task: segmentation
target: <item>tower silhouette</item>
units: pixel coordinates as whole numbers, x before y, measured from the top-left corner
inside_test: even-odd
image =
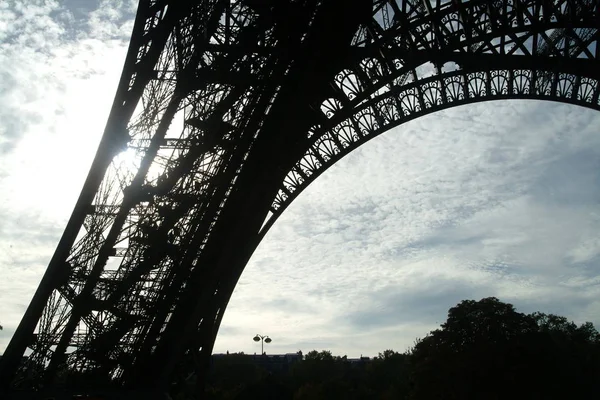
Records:
[[[291,202],[328,167],[370,139],[409,120],[450,107],[483,101],[520,98],[558,101],[600,110],[599,3],[595,0],[140,0],[125,64],[104,134],[81,194],[47,270],[0,363],[0,383],[7,396],[59,399],[83,393],[114,398],[160,398],[195,386],[201,390],[221,318],[244,267],[264,235]]]

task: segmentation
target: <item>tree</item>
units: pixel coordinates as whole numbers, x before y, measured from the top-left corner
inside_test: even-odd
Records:
[[[326,350],[321,351],[313,350],[306,353],[302,362],[293,366],[292,371],[293,378],[298,386],[299,386],[305,383],[320,383],[329,379],[332,379],[335,374],[335,360],[331,352]],[[306,391],[312,393],[316,390],[320,390],[319,385],[309,385],[310,387],[307,386]]]
[[[368,362],[352,363],[345,357],[334,356],[329,350],[313,350],[304,355],[304,360],[279,369],[265,368],[264,358],[233,354],[213,359],[206,395],[207,399],[329,399],[359,400],[365,399],[426,400],[533,399],[598,398],[600,393],[600,335],[592,323],[587,322],[579,326],[563,317],[539,312],[528,314],[519,313],[512,305],[491,297],[477,301],[466,300],[449,309],[447,320],[437,329],[415,342],[414,348],[403,354],[387,349]]]
[[[305,360],[310,361],[332,361],[334,358],[331,352],[332,351],[324,350],[320,351],[322,352],[315,351],[317,350],[312,350],[307,353],[304,357]]]
[[[402,356],[401,354],[393,350],[389,349],[388,349],[381,352],[377,354],[379,355],[375,358],[382,360],[388,360],[396,358]]]
[[[382,398],[405,398],[409,391],[409,382],[408,378],[410,369],[409,356],[389,349],[379,353],[367,367],[367,377],[368,385],[375,393],[379,393]]]
[[[511,304],[504,303],[492,297],[479,300],[466,300],[449,309],[447,322],[416,343],[410,354],[412,366],[411,382],[413,399],[451,399],[542,398],[546,399],[579,397],[573,394],[574,388],[582,389],[589,396],[600,394],[595,378],[599,372],[600,359],[598,333],[590,322],[578,327],[563,317],[538,313],[528,315],[517,312]]]

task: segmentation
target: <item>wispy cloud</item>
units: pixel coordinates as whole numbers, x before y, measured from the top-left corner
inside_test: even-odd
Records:
[[[418,120],[387,133],[346,157],[309,187],[284,214],[264,240],[241,279],[222,326],[247,326],[248,332],[261,328],[286,343],[279,348],[274,340],[273,351],[281,351],[291,343],[312,343],[308,338],[326,338],[325,344],[341,354],[375,353],[389,347],[403,350],[445,320],[447,309],[463,299],[496,295],[527,312],[538,310],[562,314],[581,322],[588,319],[599,325],[598,288],[598,218],[600,137],[596,134],[600,117],[593,111],[553,103],[514,101],[486,103],[457,108]],[[274,296],[304,302],[310,312],[300,313],[283,301],[277,311],[261,308],[249,311],[259,303],[252,300],[259,292],[262,299]],[[216,348],[221,351],[233,343],[219,336]]]
[[[5,329],[0,332],[0,349],[6,345],[34,291],[61,235],[89,168],[109,111],[124,60],[127,43],[132,27],[131,2],[29,1],[5,1],[0,6],[0,124],[0,241],[0,270],[4,278],[0,281],[0,318]]]

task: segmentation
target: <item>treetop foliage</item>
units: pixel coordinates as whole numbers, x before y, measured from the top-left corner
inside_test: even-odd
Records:
[[[423,338],[416,340],[414,347],[402,354],[388,348],[369,361],[352,362],[345,356],[339,357],[326,350],[312,350],[304,355],[304,359],[279,370],[267,370],[256,364],[221,365],[213,369],[206,395],[212,399],[238,399],[263,398],[300,400],[307,399],[383,399],[428,400],[533,399],[600,398],[600,335],[592,323],[587,322],[579,326],[562,316],[537,312],[526,314],[517,312],[512,304],[505,303],[494,297],[478,300],[465,300],[449,309],[446,321]]]

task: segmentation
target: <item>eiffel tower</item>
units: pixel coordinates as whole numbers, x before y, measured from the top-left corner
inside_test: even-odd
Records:
[[[142,399],[194,398],[192,392],[201,393],[219,324],[241,272],[264,235],[292,201],[327,168],[370,139],[412,119],[455,106],[490,100],[515,99],[551,100],[600,110],[599,1],[591,0],[140,0],[127,56],[104,134],[81,194],[47,270],[0,363],[0,382],[6,398],[71,399],[82,393],[104,399]]]

